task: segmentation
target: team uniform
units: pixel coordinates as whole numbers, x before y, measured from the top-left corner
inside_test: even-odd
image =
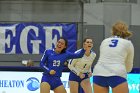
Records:
[[[52,90],[61,85],[62,85],[62,83],[60,79],[60,77],[61,77],[64,64],[65,61],[69,59],[78,58],[82,57],[84,55],[85,51],[84,49],[81,49],[79,53],[71,53],[67,51],[65,52],[67,53],[58,54],[53,50],[46,50],[41,60],[40,65],[44,70],[44,71],[41,82],[48,82],[50,84],[51,88],[51,90]],[[53,75],[51,75],[49,74],[50,70],[54,70],[57,72]]]
[[[93,70],[93,76],[94,74],[93,81],[94,83],[104,87],[108,87],[109,86],[113,88],[114,87],[126,81],[127,73],[131,71],[133,66],[134,50],[133,44],[132,44],[130,40],[125,39],[114,36],[115,37],[111,37],[104,40],[103,41],[101,44],[100,49],[100,56],[98,61]]]
[[[80,82],[85,79],[88,78],[89,78],[88,75],[89,72],[91,72],[91,67],[94,60],[96,56],[95,52],[91,51],[90,55],[88,56],[85,55],[81,58],[79,58],[71,60],[70,61],[68,65],[69,69],[71,70],[70,73],[69,77],[69,81],[75,81]],[[84,75],[85,73],[85,78],[81,79],[79,76],[79,75],[81,71]],[[77,52],[80,50],[76,51]]]

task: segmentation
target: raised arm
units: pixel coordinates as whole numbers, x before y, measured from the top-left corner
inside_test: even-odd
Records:
[[[92,63],[90,67],[89,72],[92,72],[92,65],[96,57],[96,53],[93,51],[92,50],[90,56],[92,59]]]
[[[83,56],[85,52],[86,51],[82,48],[83,49],[80,49],[74,53],[68,52],[67,53],[67,59],[71,59],[78,58],[84,57]]]

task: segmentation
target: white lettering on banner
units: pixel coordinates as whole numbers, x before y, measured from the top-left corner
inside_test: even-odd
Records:
[[[23,53],[28,54],[29,53],[27,43],[27,36],[30,30],[31,30],[32,28],[35,33],[37,38],[39,35],[39,31],[37,27],[33,26],[26,26],[23,30],[20,37],[20,47]],[[39,46],[39,45],[41,42],[39,39],[36,43],[35,41],[37,40],[32,40],[31,42],[33,45],[33,47],[37,46]],[[38,50],[37,53],[39,53],[39,49],[39,47],[35,47],[38,48],[38,49],[35,50]],[[33,52],[35,52],[34,50]],[[34,49],[35,48],[33,48],[33,49]]]
[[[13,45],[10,45],[10,42],[11,38],[10,34],[6,37],[8,38],[5,37],[6,35],[7,30],[9,32],[11,32],[12,36],[15,37],[15,30],[16,32],[15,26],[17,25],[15,25],[11,27],[0,27],[0,53],[5,53],[5,45],[9,46],[8,47],[8,48],[13,47],[11,51],[13,53],[15,53],[15,45],[11,46]]]
[[[9,88],[14,87],[20,88],[18,87],[24,87],[24,81],[22,80],[0,80],[0,87],[11,87]]]
[[[31,42],[33,45],[33,53],[38,54],[39,54],[39,44],[42,42],[39,40],[31,40]]]
[[[131,92],[132,91],[137,91],[135,90],[140,91],[140,84],[129,84],[128,86]]]
[[[45,30],[46,38],[45,42],[46,40],[46,46],[45,44],[46,48],[47,49],[52,48],[52,44],[54,44],[54,46],[57,41],[57,39],[58,35],[55,35],[53,40],[52,37],[53,29],[56,29],[58,32],[60,37],[61,35],[62,37],[62,26],[52,26],[50,27],[43,27]]]
[[[40,45],[43,44],[45,44],[42,46],[45,46],[45,49],[53,48],[55,45],[57,41],[62,35],[62,30],[63,26],[43,26],[44,32],[44,33],[42,32],[38,32],[40,31],[38,27],[32,25],[28,26],[23,27],[25,28],[19,29],[22,31],[17,31],[17,29],[16,28],[18,24],[14,24],[16,25],[8,26],[0,26],[0,53],[4,53],[5,55],[5,53],[10,54],[20,53],[20,52],[24,54],[30,54],[28,53],[35,54],[39,54],[40,52]],[[34,36],[34,40],[28,40],[31,39],[32,37],[30,39],[29,35],[30,31],[32,31]],[[40,38],[42,34],[43,33],[43,38]],[[16,39],[20,38],[19,39],[19,40]],[[44,41],[45,39],[45,43]]]

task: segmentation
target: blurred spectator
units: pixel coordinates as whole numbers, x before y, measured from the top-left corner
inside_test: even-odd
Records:
[[[23,60],[22,63],[23,65],[29,67],[34,66],[34,64],[33,60],[29,59],[30,60]]]

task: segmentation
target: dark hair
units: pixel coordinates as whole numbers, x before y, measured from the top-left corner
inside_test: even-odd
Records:
[[[61,36],[59,40],[62,39],[66,42],[65,43],[66,48],[64,48],[61,52],[61,53],[65,53],[67,49],[68,44],[68,40],[66,38],[62,37]]]
[[[86,42],[87,39],[93,39],[89,37],[86,37],[83,41],[83,43]]]

